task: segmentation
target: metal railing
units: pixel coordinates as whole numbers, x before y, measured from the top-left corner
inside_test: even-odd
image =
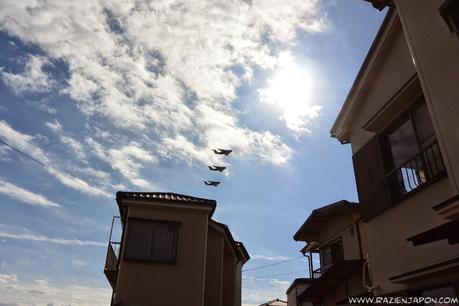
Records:
[[[113,237],[113,232],[115,221],[116,220],[121,220],[119,216],[114,216],[112,220],[111,228],[110,233],[108,245],[106,258],[104,270],[106,272],[116,272],[118,271],[118,267],[120,252],[120,247],[121,245],[119,241],[112,241]]]
[[[118,263],[119,255],[120,243],[116,242],[110,242],[108,245],[106,258],[104,271],[109,272],[117,272],[118,270]]]
[[[313,270],[312,274],[312,278],[315,279],[317,279],[321,277],[322,273],[322,272],[321,268],[320,268]]]
[[[435,141],[410,159],[388,173],[384,178],[384,183],[391,200],[399,200],[409,193],[424,185],[432,182],[446,174],[446,170],[440,151],[437,141]]]

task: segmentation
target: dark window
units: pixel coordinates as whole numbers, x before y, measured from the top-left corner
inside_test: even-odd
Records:
[[[320,249],[321,253],[322,260],[321,263],[322,269],[329,267],[334,264],[341,261],[343,258],[342,246],[340,238],[328,244]]]
[[[175,222],[134,219],[129,219],[128,222],[127,238],[126,253],[125,258],[128,260],[134,260],[149,261],[169,263],[175,263],[177,255],[178,236],[179,230],[179,223]]]
[[[441,15],[447,24],[450,31],[456,34],[456,35],[459,39],[459,1],[455,0],[446,0],[442,5],[439,10]]]
[[[436,139],[433,127],[426,104],[422,98],[415,106],[410,109],[395,122],[382,136],[383,142],[385,145],[385,167],[388,173],[385,179],[385,183],[389,192],[391,200],[397,200],[424,184],[432,181],[445,173],[445,169]]]

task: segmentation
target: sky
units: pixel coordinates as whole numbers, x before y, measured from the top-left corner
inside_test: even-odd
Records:
[[[293,235],[313,209],[343,199],[357,201],[350,149],[331,137],[329,131],[385,15],[362,0],[294,0],[286,2],[271,0],[190,1],[90,0],[73,1],[3,0],[0,4],[0,139],[50,167],[44,167],[0,143],[0,305],[109,305],[111,291],[103,269],[112,216],[118,214],[115,198],[116,190],[173,192],[218,200],[215,219],[228,225],[236,239],[244,243],[251,257],[244,270],[300,256],[302,244],[293,240]],[[243,273],[243,306],[254,306],[275,298],[285,299],[285,291],[294,278],[307,276],[307,260],[299,258],[289,262]],[[213,155],[213,148],[230,148],[234,152],[228,157]],[[223,174],[208,171],[207,165],[226,165]],[[203,185],[204,180],[222,181],[217,188]]]

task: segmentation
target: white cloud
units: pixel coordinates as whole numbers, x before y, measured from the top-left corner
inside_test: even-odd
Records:
[[[87,162],[87,157],[84,149],[82,144],[78,141],[66,133],[64,131],[62,127],[62,126],[58,120],[53,121],[55,122],[47,122],[44,124],[58,135],[61,142],[66,145],[75,156],[76,157],[81,161],[85,163]]]
[[[32,192],[0,179],[0,193],[12,198],[29,204],[41,206],[46,207],[60,207],[60,205],[48,199],[42,195]]]
[[[272,261],[281,261],[290,259],[289,257],[278,255],[274,256],[260,255],[254,255],[250,257],[253,259],[258,259]]]
[[[42,93],[50,91],[55,84],[55,81],[45,72],[43,70],[43,65],[50,65],[50,63],[45,57],[31,55],[25,65],[24,72],[19,74],[7,72],[0,66],[0,75],[3,79],[6,85],[7,85],[18,95],[30,93]]]
[[[33,136],[22,133],[12,128],[9,124],[4,121],[0,121],[0,137],[5,140],[13,146],[21,150],[42,162],[49,165],[51,164],[50,159],[40,147],[33,142],[41,137],[37,135]],[[63,184],[71,188],[93,195],[102,196],[110,198],[114,196],[104,189],[89,184],[85,181],[79,178],[70,175],[61,171],[54,166],[55,171],[45,167],[48,173],[58,179]]]
[[[73,239],[55,238],[48,237],[41,235],[34,234],[29,232],[25,233],[12,233],[0,231],[0,237],[3,238],[13,239],[20,240],[25,240],[50,243],[65,245],[74,246],[89,246],[102,247],[106,247],[106,243],[94,241],[86,240]]]
[[[71,305],[90,306],[106,305],[110,302],[111,290],[104,288],[100,288],[68,282],[57,284],[49,283],[48,281],[39,279],[31,281],[24,281],[19,278],[17,274],[0,274],[0,295],[2,298],[1,302],[8,306],[8,304],[21,306],[34,305],[40,306],[53,305]]]
[[[250,81],[255,66],[267,69],[273,68],[277,60],[268,40],[286,49],[295,42],[297,31],[321,32],[326,26],[320,14],[318,0],[296,0],[286,3],[273,0],[233,1],[167,1],[141,2],[132,0],[124,1],[100,1],[82,0],[76,6],[74,2],[26,0],[22,1],[4,0],[0,12],[0,29],[29,43],[37,44],[46,52],[48,57],[65,61],[68,65],[70,78],[67,87],[61,90],[75,100],[83,113],[89,116],[104,116],[117,126],[146,134],[155,135],[159,141],[158,146],[187,147],[192,152],[191,159],[202,161],[206,155],[203,150],[222,144],[239,150],[241,157],[251,156],[279,164],[286,163],[292,150],[278,136],[266,131],[255,131],[241,125],[232,104],[236,98],[236,90],[242,83]],[[171,150],[168,154],[186,159],[190,156]],[[198,146],[192,139],[199,139],[199,147],[189,147],[188,141]],[[130,181],[140,186],[146,183],[134,178]],[[208,115],[227,120],[222,124]],[[242,73],[233,72],[234,67]]]
[[[274,299],[278,298],[282,300],[286,300],[286,290],[292,282],[290,281],[284,281],[274,278],[260,278],[248,277],[244,276],[242,288],[243,292],[243,298],[242,305],[259,305],[268,301]]]

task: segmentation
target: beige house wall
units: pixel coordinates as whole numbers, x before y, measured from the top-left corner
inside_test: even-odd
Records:
[[[320,242],[319,247],[321,247],[339,238],[341,239],[342,243],[343,251],[343,255],[345,260],[361,259],[360,256],[359,246],[357,232],[355,224],[359,218],[359,214],[345,214],[334,217],[332,222],[328,222],[320,231],[318,238]]]
[[[398,117],[406,106],[414,101],[407,98],[398,100],[394,100],[402,88],[418,75],[421,89],[423,91],[447,167],[448,177],[441,180],[409,197],[404,201],[364,223],[365,231],[361,234],[366,236],[363,247],[371,258],[370,269],[373,283],[377,285],[376,294],[385,294],[405,289],[405,285],[392,283],[388,278],[454,257],[459,256],[459,245],[450,245],[444,240],[415,247],[405,239],[446,222],[432,210],[433,206],[451,197],[457,189],[457,178],[459,178],[459,129],[458,125],[459,103],[459,40],[450,34],[438,12],[438,8],[443,1],[432,0],[412,1],[396,1],[397,9],[400,13],[402,22],[393,19],[391,33],[388,37],[368,80],[356,103],[359,107],[354,112],[350,125],[350,137],[353,153],[357,152],[367,141]],[[379,131],[367,127],[379,116],[392,119],[385,122],[385,126],[378,122]],[[408,30],[408,43],[402,30]],[[409,287],[421,285],[414,283]],[[392,102],[392,108],[387,106]],[[387,114],[381,115],[384,110]]]
[[[223,234],[215,229],[214,227],[210,226],[208,232],[207,256],[205,293],[205,306],[222,306],[223,279],[223,270],[224,248],[224,238]]]
[[[431,115],[447,168],[452,190],[456,194],[459,190],[459,129],[458,125],[459,103],[459,92],[458,88],[459,80],[459,40],[449,29],[439,13],[439,8],[445,0],[395,0],[408,44],[410,48]]]
[[[350,140],[352,144],[352,150],[354,154],[370,139],[375,135],[375,131],[365,130],[363,129],[379,111],[383,109],[385,105],[391,101],[404,84],[408,83],[416,73],[408,46],[403,35],[402,27],[395,15],[391,20],[389,36],[384,43],[383,49],[377,59],[370,76],[367,80],[364,88],[359,94],[358,107],[349,122],[351,133]]]
[[[203,305],[204,299],[206,248],[209,210],[204,209],[190,209],[178,208],[171,205],[154,206],[150,203],[146,206],[140,206],[136,203],[129,206],[128,213],[128,218],[136,218],[175,221],[181,222],[176,265],[134,262],[121,259],[120,271],[117,283],[116,294],[116,302],[129,304],[130,306],[141,305],[150,305],[153,298],[157,304],[162,306],[193,305]],[[124,249],[121,254],[124,256]]]

